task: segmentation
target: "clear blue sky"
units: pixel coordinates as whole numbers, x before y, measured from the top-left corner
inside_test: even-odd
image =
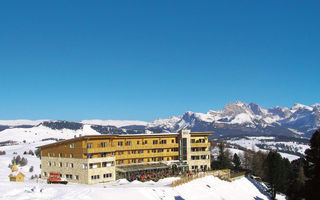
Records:
[[[226,103],[238,100],[246,102],[255,102],[265,107],[282,106],[290,107],[297,102],[309,105],[320,102],[320,1],[145,1],[57,1],[2,1],[0,8],[0,119],[53,119],[78,121],[84,119],[110,119],[149,120],[183,114],[183,111],[206,112],[210,109],[221,109]]]

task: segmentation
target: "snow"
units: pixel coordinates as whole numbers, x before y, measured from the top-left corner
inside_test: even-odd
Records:
[[[259,144],[265,144],[272,149],[276,150],[280,153],[282,157],[286,158],[290,161],[294,160],[299,158],[300,157],[292,154],[281,152],[281,150],[277,150],[275,146],[277,144],[282,144],[292,148],[292,150],[293,150],[299,153],[304,154],[305,150],[310,147],[308,145],[302,144],[295,142],[285,141],[287,142],[279,141],[275,141],[275,137],[269,136],[260,136],[258,137],[249,137],[238,139],[236,138],[228,140],[227,142],[231,144],[235,144],[239,145],[244,148],[256,151],[263,151],[267,152],[269,150],[262,149],[257,146]],[[233,150],[229,148],[231,152],[235,152]]]
[[[74,138],[75,136],[79,137],[81,134],[81,136],[88,135],[100,135],[100,133],[94,130],[89,126],[91,125],[85,125],[84,124],[83,129],[76,130],[76,131],[68,129],[58,130],[54,130],[48,127],[40,125],[40,126],[29,128],[16,128],[6,129],[2,131],[1,132],[0,137],[0,141],[5,141],[10,140],[17,141],[21,142],[25,140],[27,142],[35,142],[40,141],[44,139],[50,138],[69,139]]]
[[[236,115],[236,117],[230,122],[233,124],[238,124],[249,123],[253,123],[252,120],[251,116],[249,114],[245,113],[243,113]]]
[[[291,109],[292,112],[295,112],[300,109],[306,109],[310,111],[314,110],[313,109],[312,107],[297,103],[293,105]]]
[[[93,120],[84,120],[80,122],[82,123],[92,125],[112,126],[114,126],[118,128],[121,127],[125,126],[138,125],[145,126],[149,123],[144,121],[125,120],[103,120],[95,119]]]
[[[0,120],[0,125],[9,126],[15,126],[26,125],[30,125],[34,126],[38,125],[44,121],[49,121],[47,120],[30,120],[22,119],[20,120]]]
[[[51,141],[43,141],[45,142],[25,143],[21,143],[17,145],[0,147],[1,151],[6,150],[6,155],[0,155],[0,199],[10,200],[25,199],[58,199],[63,200],[76,199],[85,200],[106,198],[107,199],[154,200],[175,200],[179,199],[190,200],[196,200],[200,199],[207,200],[216,199],[227,200],[268,199],[257,187],[246,178],[242,178],[232,182],[223,181],[213,176],[209,176],[199,179],[194,180],[186,184],[173,188],[171,187],[171,183],[179,178],[175,177],[162,179],[157,182],[150,181],[144,182],[135,181],[131,183],[124,179],[122,179],[111,182],[92,185],[87,185],[68,183],[67,185],[51,184],[46,184],[45,180],[30,179],[31,175],[40,174],[40,159],[35,156],[29,155],[23,155],[23,151],[34,150],[38,146],[53,142]],[[25,174],[25,183],[10,182],[8,176],[12,171],[7,167],[12,157],[18,155],[22,156],[28,159],[28,165],[19,169]],[[29,172],[30,166],[34,166],[34,172]],[[12,153],[17,151],[17,155]]]

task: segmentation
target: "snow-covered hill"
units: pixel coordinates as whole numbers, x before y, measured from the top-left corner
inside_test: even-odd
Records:
[[[137,181],[132,182],[122,179],[112,182],[93,185],[70,184],[64,185],[47,184],[44,180],[31,179],[32,175],[40,174],[40,159],[33,155],[23,155],[23,152],[31,150],[34,151],[36,146],[44,145],[53,141],[43,141],[45,142],[21,143],[17,145],[7,146],[0,146],[0,151],[6,151],[6,155],[0,155],[0,199],[10,200],[23,199],[75,199],[81,199],[85,200],[106,198],[107,199],[120,199],[143,200],[192,200],[205,199],[229,200],[268,199],[264,192],[250,179],[244,178],[231,182],[223,181],[213,176],[209,176],[189,182],[189,183],[173,188],[171,186],[172,181],[178,179],[177,177],[162,179],[157,182],[149,181],[144,183]],[[11,161],[12,157],[19,155],[27,158],[28,164],[20,169],[25,175],[25,183],[9,182],[8,176],[10,172],[8,166]],[[30,166],[34,166],[34,172],[29,172]],[[280,196],[279,198],[284,198]]]

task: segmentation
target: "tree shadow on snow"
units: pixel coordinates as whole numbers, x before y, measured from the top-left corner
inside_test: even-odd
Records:
[[[186,200],[180,196],[175,196],[175,198],[174,196],[175,200]]]
[[[267,188],[265,187],[260,183],[259,182],[252,179],[248,177],[246,177],[261,193],[268,197],[268,199],[271,199],[270,194],[268,192]],[[253,199],[258,200],[262,200],[260,197],[256,197]]]

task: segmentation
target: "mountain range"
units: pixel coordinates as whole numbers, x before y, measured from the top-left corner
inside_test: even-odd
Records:
[[[236,136],[242,135],[247,136],[253,135],[264,136],[268,135],[273,136],[300,137],[310,137],[316,129],[320,128],[320,104],[315,104],[310,106],[299,104],[295,104],[290,108],[276,106],[278,107],[266,109],[254,103],[247,104],[243,102],[238,101],[233,103],[229,103],[221,110],[216,111],[210,110],[206,113],[197,113],[189,111],[180,116],[175,116],[165,119],[157,119],[150,122],[140,121],[108,120],[84,120],[80,122],[76,122],[49,120],[39,120],[35,121],[27,120],[0,120],[0,133],[8,129],[44,127],[54,130],[82,130],[85,126],[101,134],[145,133],[174,132],[184,128],[194,131],[214,131],[213,137]]]

